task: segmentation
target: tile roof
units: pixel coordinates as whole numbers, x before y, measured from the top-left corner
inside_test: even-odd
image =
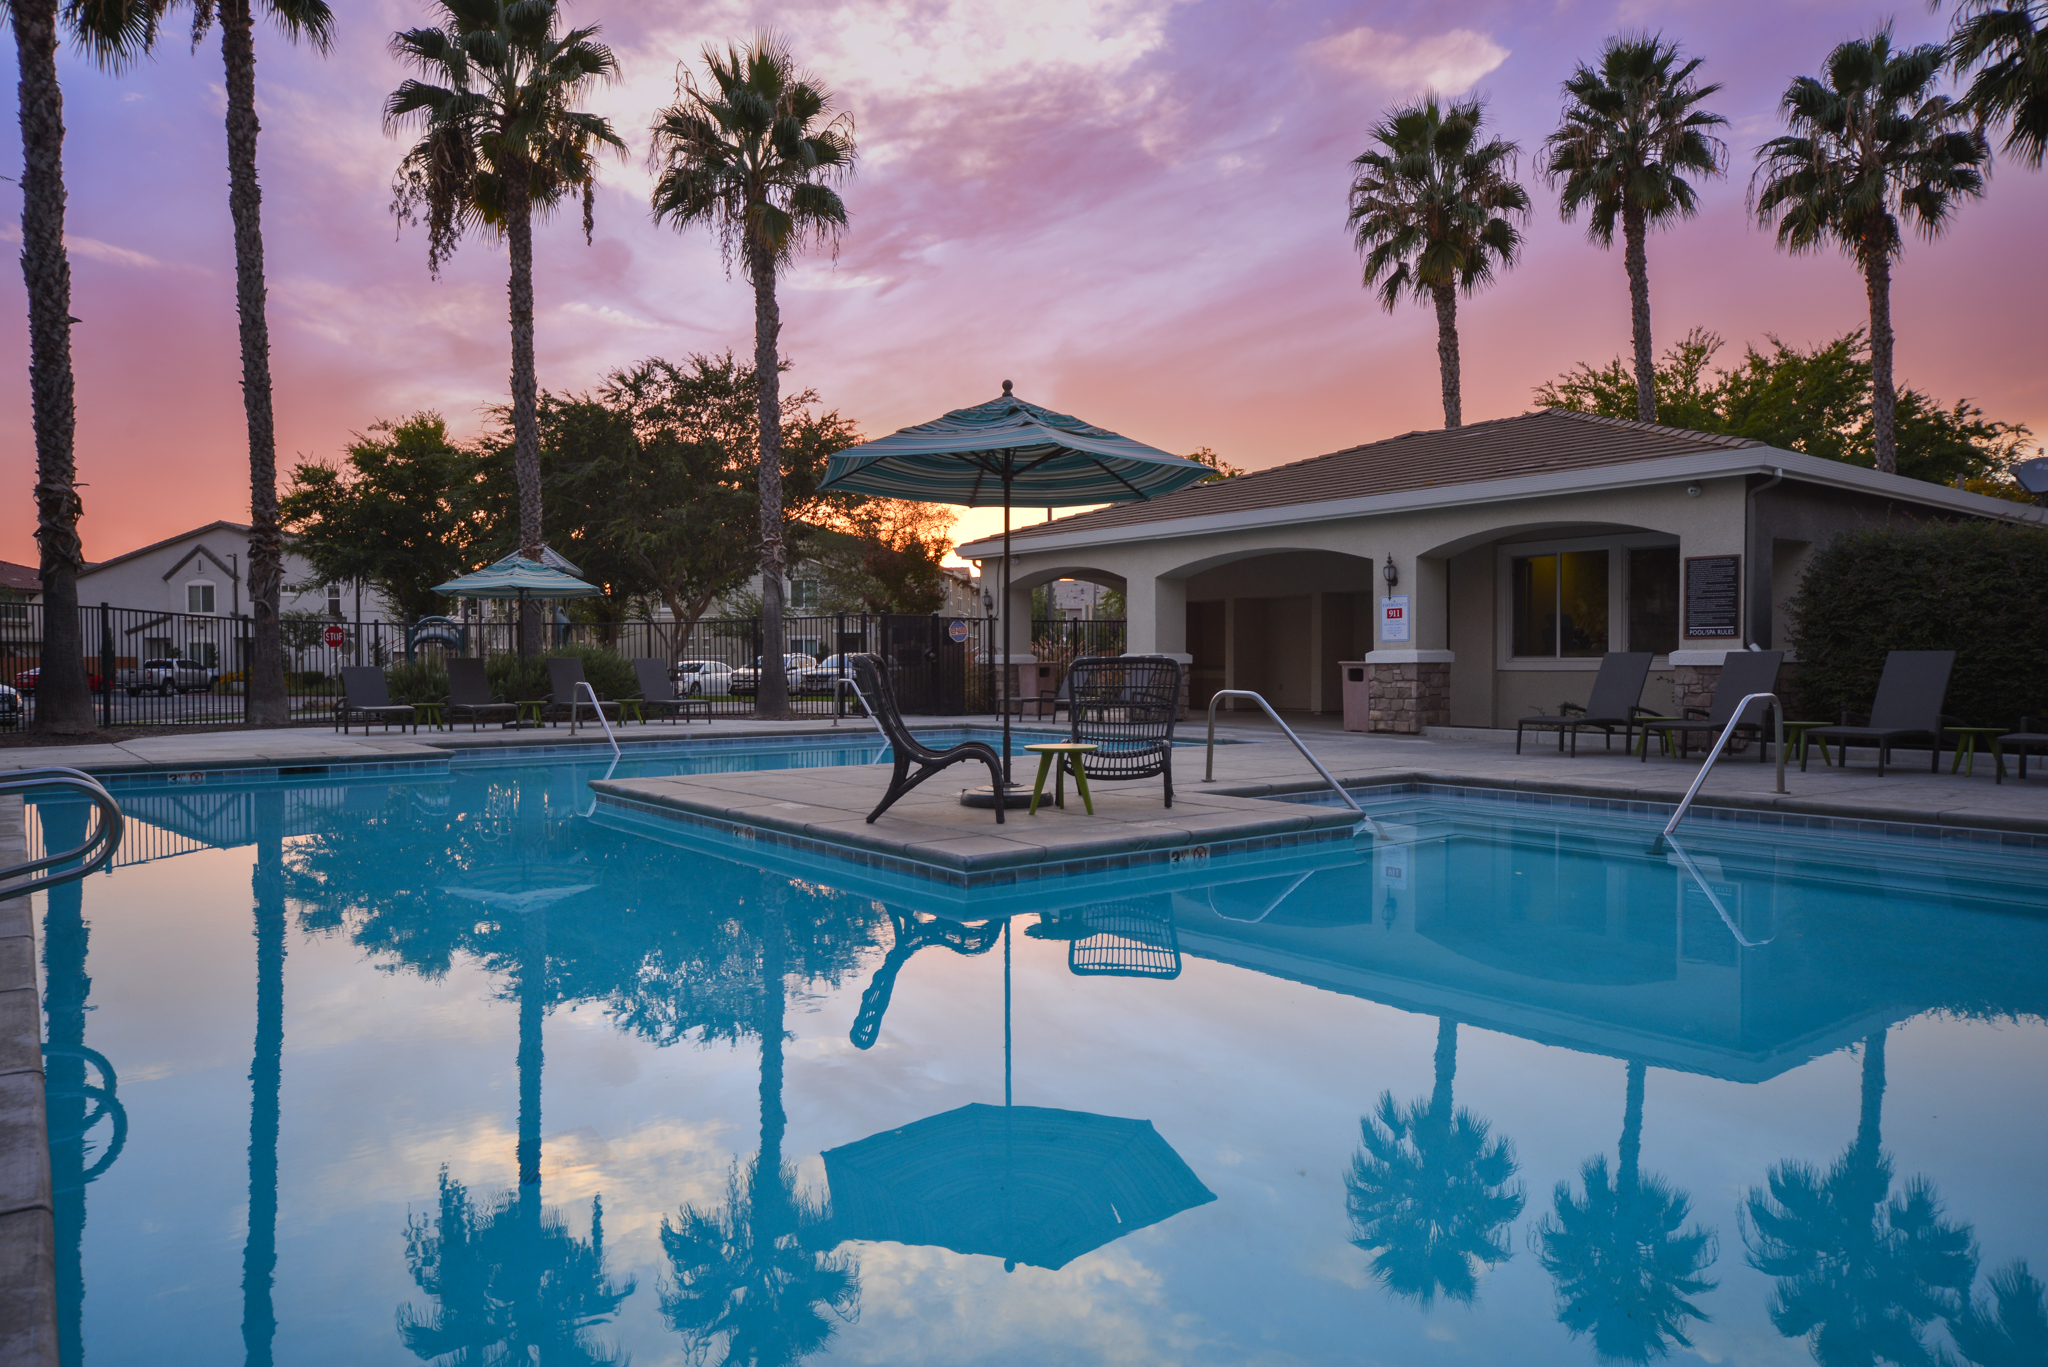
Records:
[[[35,593],[40,591],[39,569],[34,566],[17,564],[12,562],[0,561],[0,590],[7,590],[19,593]]]
[[[1361,497],[1703,453],[1764,446],[1756,440],[1667,427],[1552,408],[1452,429],[1422,430],[1222,481],[1199,484],[1155,500],[1120,504],[1015,530],[1014,539]]]

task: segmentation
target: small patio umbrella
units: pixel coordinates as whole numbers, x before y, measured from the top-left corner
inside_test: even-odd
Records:
[[[1014,397],[1011,382],[1005,379],[1002,397],[831,455],[819,490],[875,495],[917,501],[1004,507],[1001,652],[1007,657],[1010,577],[1010,510],[1014,504],[1051,508],[1144,500],[1177,491],[1213,473],[1207,467]],[[1009,678],[1006,657],[1001,690],[1005,782],[1010,772]]]
[[[458,597],[521,600],[520,627],[524,631],[523,600],[529,596],[553,599],[602,595],[605,590],[574,577],[572,564],[543,546],[542,559],[534,560],[516,552],[486,567],[434,587],[433,592]]]

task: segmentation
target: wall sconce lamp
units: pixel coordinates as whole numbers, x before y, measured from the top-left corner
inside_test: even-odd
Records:
[[[1697,484],[1689,484],[1685,491],[1688,497],[1700,497],[1702,493],[1701,487]]]
[[[995,602],[992,592],[985,587],[980,595],[985,614],[993,617],[995,609]]]
[[[1381,572],[1385,583],[1390,590],[1399,583],[1398,571],[1392,556],[1388,553]]]

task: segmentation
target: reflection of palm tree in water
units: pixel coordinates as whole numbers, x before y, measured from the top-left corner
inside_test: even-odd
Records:
[[[1645,1064],[1630,1061],[1627,1073],[1627,1096],[1618,1170],[1611,1183],[1605,1155],[1596,1156],[1582,1165],[1583,1198],[1575,1198],[1567,1181],[1556,1185],[1554,1215],[1545,1218],[1531,1237],[1541,1262],[1556,1282],[1561,1303],[1558,1318],[1575,1336],[1589,1333],[1602,1360],[1638,1363],[1668,1356],[1670,1343],[1692,1346],[1684,1331],[1686,1320],[1709,1318],[1686,1298],[1712,1290],[1716,1284],[1699,1275],[1715,1260],[1716,1242],[1713,1231],[1685,1226],[1690,1198],[1657,1175],[1640,1172]]]
[[[2048,1362],[2048,1297],[2041,1282],[2032,1276],[2026,1259],[2018,1259],[1990,1277],[1991,1300],[1968,1305],[1950,1324],[1950,1333],[1965,1360],[1980,1367],[2037,1367]]]
[[[1374,1113],[1361,1119],[1362,1147],[1354,1157],[1346,1182],[1354,1245],[1373,1252],[1372,1273],[1393,1291],[1430,1305],[1438,1294],[1469,1303],[1477,1292],[1477,1271],[1512,1256],[1502,1232],[1525,1205],[1511,1145],[1505,1138],[1489,1138],[1489,1123],[1454,1107],[1452,1088],[1456,1064],[1456,1022],[1447,1017],[1440,1019],[1433,1096],[1400,1106],[1389,1091],[1382,1094]]]
[[[673,1222],[664,1217],[661,1238],[674,1281],[661,1302],[667,1322],[701,1355],[715,1340],[722,1344],[721,1362],[759,1367],[787,1367],[824,1348],[836,1329],[826,1310],[848,1322],[858,1313],[858,1264],[831,1251],[839,1241],[828,1232],[829,1214],[822,1199],[796,1187],[796,1169],[782,1160],[786,1116],[781,1099],[784,1057],[787,890],[762,884],[758,1034],[761,1040],[760,1147],[752,1163],[733,1165],[723,1206],[705,1211],[686,1204]]]
[[[251,1071],[252,1099],[249,1151],[249,1201],[243,1275],[243,1336],[249,1367],[270,1367],[276,1328],[273,1300],[278,1206],[278,1157],[283,1029],[283,974],[286,952],[283,856],[283,795],[280,789],[263,789],[253,794],[257,850],[252,882],[257,950],[256,1034]]]
[[[1945,1221],[1938,1193],[1926,1177],[1912,1177],[1894,1197],[1891,1158],[1881,1148],[1885,1034],[1878,1031],[1864,1042],[1861,1112],[1856,1140],[1825,1174],[1798,1161],[1777,1164],[1770,1170],[1767,1189],[1752,1189],[1745,1203],[1745,1237],[1750,1265],[1778,1279],[1770,1310],[1772,1322],[1785,1337],[1803,1337],[1821,1367],[1848,1367],[1883,1362],[1915,1367],[1939,1360],[1921,1338],[1921,1329],[1937,1317],[1960,1315],[1974,1277],[1976,1259],[1970,1226]]]

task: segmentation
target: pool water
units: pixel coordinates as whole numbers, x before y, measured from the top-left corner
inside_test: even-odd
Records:
[[[591,765],[460,765],[443,777],[123,790],[137,862],[46,895],[40,911],[66,1360],[102,1364],[676,1363],[1593,1363],[1695,1353],[1713,1363],[2035,1361],[1999,1353],[2048,1277],[2048,933],[2047,852],[2018,841],[1963,843],[1703,822],[1667,849],[1651,817],[1463,796],[1397,795],[1372,804],[1395,838],[1334,854],[1041,883],[1031,912],[962,922],[826,864],[799,878],[750,865],[743,849],[682,848],[585,819]],[[79,809],[39,809],[53,844]]]

